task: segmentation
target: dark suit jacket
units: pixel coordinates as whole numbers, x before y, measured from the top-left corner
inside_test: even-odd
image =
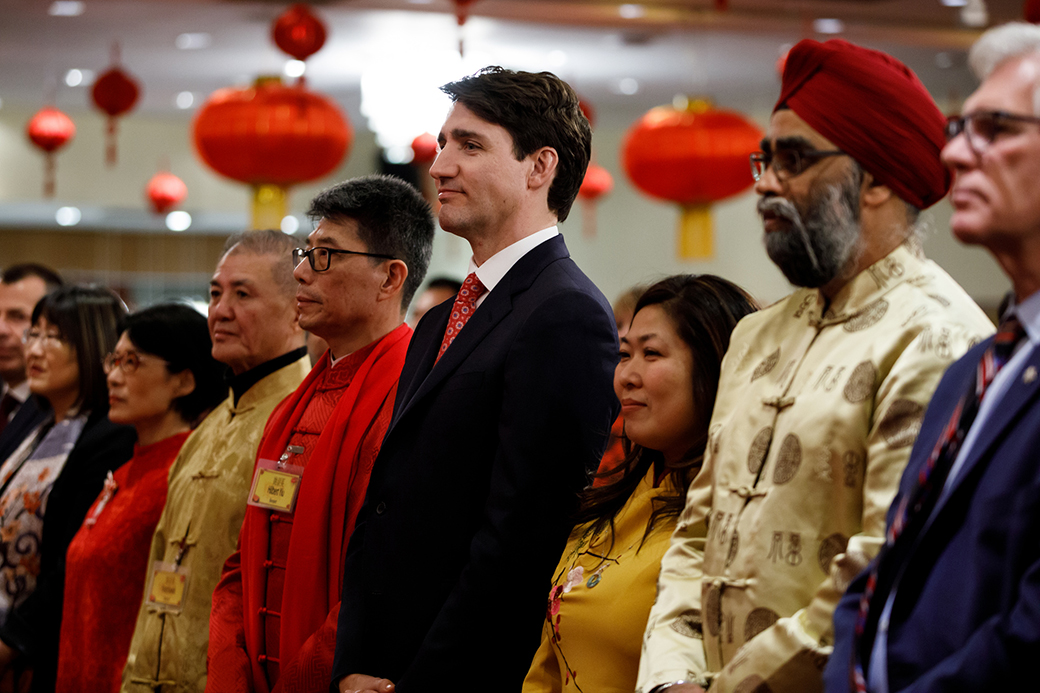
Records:
[[[43,422],[47,415],[45,411],[38,404],[35,396],[30,395],[23,404],[19,407],[14,416],[0,434],[0,464],[7,459],[33,430]]]
[[[393,679],[399,692],[445,690],[468,681],[490,690],[518,690],[538,646],[553,571],[567,538],[577,494],[597,465],[618,407],[611,385],[619,347],[608,302],[569,258],[561,236],[536,247],[518,261],[486,298],[439,362],[433,366],[452,304],[447,302],[430,311],[416,327],[400,380],[393,419],[373,471],[364,506],[348,550],[337,638],[335,681],[352,672]]]
[[[1006,393],[977,439],[947,498],[916,542],[904,532],[883,561],[861,650],[869,658],[877,623],[897,573],[902,570],[892,611],[887,646],[889,692],[1017,690],[1019,682],[1030,680],[1040,653],[1040,377],[1040,354],[1033,353]],[[916,477],[965,390],[989,341],[975,347],[949,368],[934,395],[888,518],[889,527],[901,499],[912,490]],[[868,570],[853,582],[835,612],[835,648],[825,673],[827,692],[848,691],[852,634]]]
[[[108,471],[117,469],[132,457],[136,435],[132,427],[114,424],[107,419],[107,412],[95,412],[90,415],[48,496],[40,549],[40,572],[35,590],[18,606],[9,613],[6,622],[0,626],[0,638],[23,654],[34,670],[32,689],[33,693],[54,691],[58,657],[59,637],[63,606],[66,551],[91,506],[100,494]]]

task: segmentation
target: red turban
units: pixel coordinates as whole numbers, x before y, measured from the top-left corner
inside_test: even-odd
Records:
[[[878,181],[892,189],[898,197],[920,208],[927,208],[945,196],[950,186],[950,175],[938,156],[945,143],[945,119],[921,82],[908,67],[885,53],[860,47],[839,39],[819,42],[807,38],[794,46],[788,54],[782,80],[782,91],[774,111],[784,107],[789,108],[821,134],[854,159]]]

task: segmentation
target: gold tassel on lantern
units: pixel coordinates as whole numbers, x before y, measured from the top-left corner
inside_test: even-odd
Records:
[[[287,189],[282,186],[267,184],[254,186],[252,230],[280,229],[282,220],[286,216],[287,206]]]
[[[680,258],[702,260],[714,257],[713,236],[713,223],[710,205],[689,205],[682,208],[678,238],[678,253]]]

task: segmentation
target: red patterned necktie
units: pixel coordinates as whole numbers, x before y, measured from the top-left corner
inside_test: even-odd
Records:
[[[866,678],[860,653],[861,639],[866,628],[872,599],[877,587],[880,563],[899,537],[909,530],[911,537],[920,532],[940,497],[950,471],[958,455],[962,444],[976,417],[983,397],[997,373],[1009,360],[1017,343],[1026,335],[1016,316],[1012,315],[1002,322],[993,341],[980,360],[971,387],[961,399],[941,433],[928,460],[919,472],[916,487],[902,499],[878,557],[874,561],[859,604],[859,612],[855,627],[850,676],[853,689],[859,693],[867,693]]]
[[[440,348],[436,360],[439,360],[470,318],[475,310],[477,301],[487,290],[475,273],[470,273],[466,278],[456,297]]]

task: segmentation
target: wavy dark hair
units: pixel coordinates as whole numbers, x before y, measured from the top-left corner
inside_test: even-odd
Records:
[[[581,495],[581,506],[576,517],[576,528],[590,523],[593,537],[608,530],[613,544],[615,519],[653,465],[665,475],[665,491],[654,499],[652,512],[643,537],[643,542],[662,520],[679,516],[684,506],[687,489],[701,467],[709,435],[708,429],[718,387],[722,359],[728,349],[732,331],[741,318],[759,309],[757,303],[747,292],[731,282],[713,275],[674,275],[651,285],[637,301],[634,316],[648,306],[659,305],[671,321],[677,333],[692,353],[692,380],[688,385],[692,390],[696,420],[694,424],[697,434],[694,444],[679,463],[667,466],[660,452],[634,444],[624,437],[625,458],[617,467],[603,471],[597,476],[617,479],[608,485],[587,488]]]
[[[559,222],[565,222],[583,180],[590,160],[592,135],[588,120],[580,109],[577,95],[568,84],[550,72],[533,73],[508,70],[498,66],[489,66],[475,74],[440,87],[456,103],[461,103],[481,119],[504,128],[512,136],[514,157],[521,161],[536,150],[547,146],[556,150],[559,160],[555,177],[550,185],[547,202],[549,209],[555,213]]]
[[[126,306],[111,290],[99,286],[63,285],[43,297],[33,309],[32,324],[36,325],[41,317],[57,327],[60,337],[68,343],[76,357],[79,373],[79,399],[74,403],[84,411],[108,411],[107,383],[102,364],[104,357],[113,350],[126,314]]]
[[[212,345],[206,318],[190,306],[174,303],[165,303],[146,308],[129,315],[125,321],[125,332],[131,343],[142,352],[166,360],[166,369],[171,375],[190,370],[196,384],[191,392],[174,400],[171,406],[185,421],[194,427],[203,416],[228,396],[228,389],[223,377],[226,367],[211,356]]]

